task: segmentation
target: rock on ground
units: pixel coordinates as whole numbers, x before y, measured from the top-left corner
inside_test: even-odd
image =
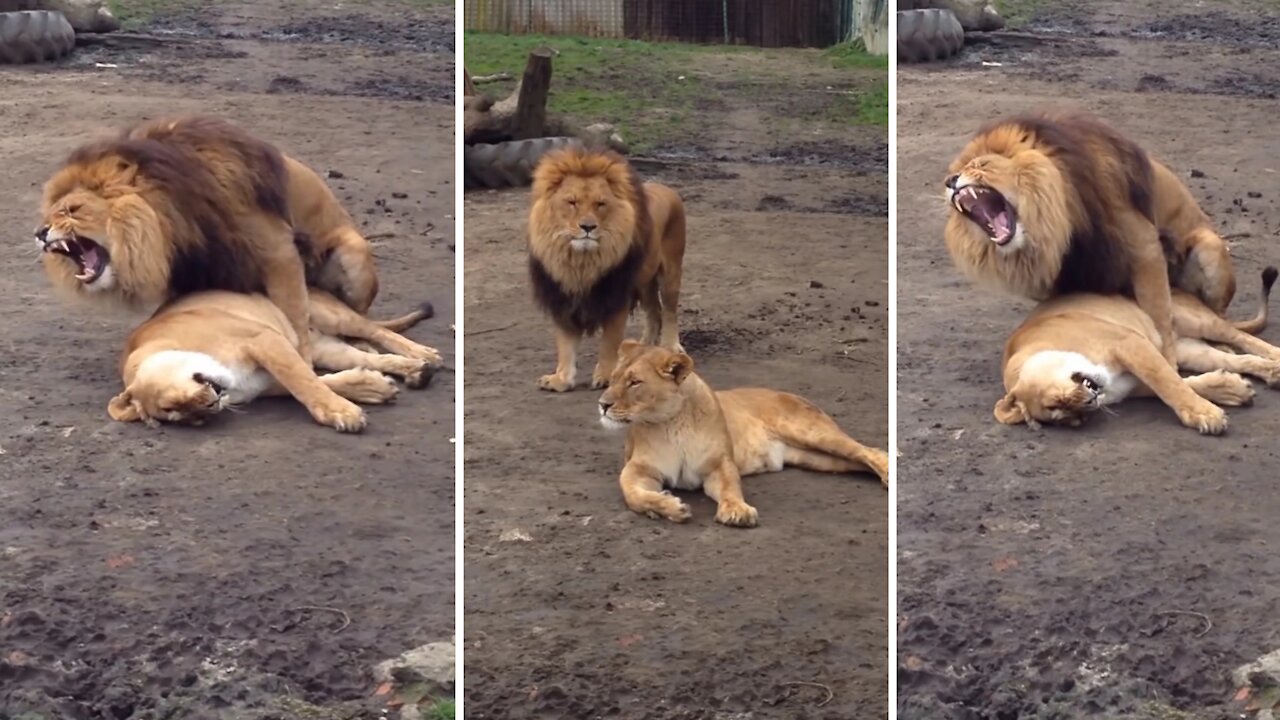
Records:
[[[451,640],[426,644],[410,650],[397,657],[379,663],[373,670],[375,678],[378,682],[410,683],[417,682],[425,682],[437,687],[441,693],[452,693],[454,688],[455,668],[455,642]]]
[[[42,9],[62,12],[76,32],[93,33],[111,32],[120,29],[120,23],[106,5],[105,0],[41,0],[40,4]]]

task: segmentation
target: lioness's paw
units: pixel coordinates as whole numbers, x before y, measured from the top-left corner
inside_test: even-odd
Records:
[[[1205,398],[1216,404],[1234,407],[1251,405],[1256,393],[1249,381],[1238,373],[1221,370],[1213,372],[1211,383],[1214,396]]]
[[[356,403],[365,404],[379,404],[391,402],[395,398],[399,391],[394,381],[389,377],[377,371],[366,369],[357,369],[348,371],[350,379],[345,381],[340,394],[344,397]]]
[[[887,453],[879,451],[871,451],[866,461],[871,470],[878,476],[883,486],[887,488],[889,485],[889,458]]]
[[[411,389],[419,389],[427,387],[430,383],[435,371],[425,360],[420,367],[407,373],[404,377],[405,385]]]
[[[442,355],[434,348],[414,343],[405,356],[424,361],[434,366],[439,366],[443,361]]]
[[[1252,373],[1262,380],[1271,388],[1280,388],[1280,361],[1265,359],[1258,364],[1257,371]]]
[[[566,392],[574,389],[574,383],[558,374],[543,375],[539,380],[538,385],[541,389],[554,392]]]
[[[1228,424],[1228,419],[1225,411],[1211,403],[1206,402],[1191,409],[1180,409],[1177,415],[1184,426],[1198,430],[1201,434],[1212,435],[1219,435],[1226,431]]]
[[[313,416],[317,422],[335,429],[340,432],[353,433],[361,432],[367,425],[367,418],[364,412],[352,402],[339,398],[338,400],[312,409]]]
[[[756,509],[744,502],[736,501],[726,501],[720,503],[715,517],[716,521],[728,526],[739,527],[755,527],[757,523],[758,513]]]
[[[686,503],[672,496],[666,496],[658,505],[645,514],[654,519],[665,519],[677,523],[684,523],[692,517],[691,511]]]

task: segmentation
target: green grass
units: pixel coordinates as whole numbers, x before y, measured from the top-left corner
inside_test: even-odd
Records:
[[[505,71],[517,76],[523,71],[529,51],[544,44],[560,52],[553,60],[553,75],[548,109],[582,123],[613,122],[632,146],[641,151],[676,132],[692,113],[701,82],[686,73],[696,55],[706,51],[704,46],[573,37],[529,35],[512,36],[469,32],[464,36],[466,64],[473,76]],[[512,82],[483,86],[482,92],[503,96],[516,84]]]
[[[640,153],[665,144],[686,144],[707,127],[706,116],[717,108],[747,107],[784,116],[791,112],[785,98],[805,91],[795,88],[795,73],[821,74],[833,84],[842,84],[851,77],[838,71],[861,74],[887,71],[888,58],[871,56],[856,44],[841,45],[824,52],[794,49],[763,49],[751,47],[536,35],[504,35],[469,31],[463,36],[466,67],[474,77],[506,71],[517,77],[523,71],[529,51],[544,45],[556,49],[548,109],[581,124],[608,122],[614,124],[633,150]],[[869,93],[850,96],[832,95],[829,104],[801,119],[845,125],[887,125],[887,84],[882,83]],[[480,85],[480,92],[502,98],[514,88],[516,80]]]
[[[882,69],[887,71],[889,59],[887,56],[877,56],[867,53],[860,39],[855,41],[834,46],[824,51],[824,56],[830,59],[832,67],[839,69],[857,68],[868,69]]]
[[[1026,25],[1038,12],[1042,8],[1043,0],[995,0],[995,6],[997,10],[1004,19],[1008,28],[1016,30]]]
[[[134,30],[158,18],[182,13],[199,9],[208,3],[198,0],[108,0],[108,7],[120,21],[125,30]]]
[[[455,702],[452,700],[439,700],[425,710],[422,716],[425,720],[455,720]]]

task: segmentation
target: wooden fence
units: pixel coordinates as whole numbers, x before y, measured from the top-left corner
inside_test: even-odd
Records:
[[[464,25],[465,29],[510,34],[534,33],[711,43],[741,44],[764,47],[826,47],[850,39],[857,24],[857,7],[865,0],[464,0]]]

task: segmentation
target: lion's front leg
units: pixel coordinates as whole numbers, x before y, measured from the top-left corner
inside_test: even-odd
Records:
[[[311,363],[310,317],[310,307],[304,262],[293,242],[292,229],[282,222],[251,223],[251,229],[259,233],[260,238],[278,237],[261,259],[265,294],[284,314],[298,338],[298,353],[306,363]]]
[[[557,323],[554,328],[557,356],[557,365],[554,373],[542,376],[537,383],[541,389],[556,392],[565,392],[573,390],[576,385],[577,357],[578,347],[581,341],[582,333],[578,331],[564,328]]]
[[[641,462],[628,461],[624,467],[620,477],[620,484],[627,507],[635,512],[657,518],[662,518],[679,523],[684,522],[691,517],[691,512],[686,504],[671,494],[663,491],[663,486],[659,475],[655,469]]]
[[[742,492],[740,473],[732,458],[724,457],[708,473],[703,486],[704,492],[718,503],[716,521],[728,526],[739,527],[756,527],[759,514],[756,509],[745,502]]]
[[[1221,408],[1196,394],[1192,387],[1180,376],[1175,368],[1169,366],[1157,349],[1144,339],[1136,338],[1123,342],[1116,350],[1116,357],[1121,367],[1134,375],[1169,407],[1174,410],[1183,425],[1198,430],[1201,434],[1218,435],[1224,432],[1228,426],[1227,416]]]
[[[304,361],[295,348],[282,336],[272,333],[261,333],[249,340],[247,349],[252,360],[263,368],[298,401],[305,406],[317,422],[343,432],[361,432],[367,423],[365,413],[355,404],[337,394],[317,376],[309,361]]]
[[[593,374],[592,387],[598,389],[606,387],[618,361],[619,349],[625,335],[626,324],[630,313],[630,310],[623,310],[607,320],[602,327],[599,359]]]
[[[1158,230],[1145,218],[1133,212],[1122,224],[1122,230],[1130,240],[1133,256],[1133,284],[1135,299],[1140,308],[1152,319],[1161,338],[1160,353],[1171,368],[1177,368],[1176,336],[1173,329],[1172,308],[1168,267],[1159,239]]]

